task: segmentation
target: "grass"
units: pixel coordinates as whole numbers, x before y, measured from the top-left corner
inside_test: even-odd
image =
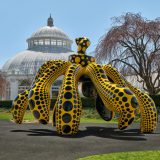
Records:
[[[82,123],[105,123],[105,121],[101,119],[97,112],[93,109],[83,109],[81,120]],[[10,111],[10,109],[2,108],[0,108],[0,119],[7,120],[12,120],[12,115]],[[26,110],[24,117],[24,119],[22,120],[29,122],[33,121],[36,119],[33,116],[33,115],[30,110]],[[52,111],[50,114],[50,120],[52,120]]]
[[[81,119],[81,123],[106,123],[98,114],[96,110],[93,108],[83,108],[82,113]],[[12,120],[12,115],[10,111],[10,109],[2,108],[0,108],[0,119],[8,120]],[[34,119],[33,115],[30,110],[26,110],[24,117],[24,119],[23,120],[28,122],[28,121],[30,122],[35,121],[35,117]],[[109,122],[113,123],[117,123],[117,119],[115,118],[114,118],[110,121]],[[52,112],[50,112],[50,120],[52,120]],[[139,118],[138,118],[133,122],[139,122]]]
[[[159,160],[160,158],[160,150],[156,151],[147,151],[131,152],[125,152],[113,153],[98,155],[91,156],[83,158],[78,159],[81,160],[140,160],[138,159],[143,160]]]
[[[10,109],[0,108],[0,119],[7,120],[12,120],[12,113],[11,115]],[[24,116],[24,121],[33,121],[34,119],[33,115],[30,110],[27,110]]]

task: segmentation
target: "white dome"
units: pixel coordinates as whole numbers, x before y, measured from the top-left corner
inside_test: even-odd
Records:
[[[69,38],[63,31],[54,26],[44,26],[33,33],[31,37],[27,39],[28,44],[28,48],[29,50],[41,52],[46,53],[53,53],[70,52],[71,50],[71,46],[73,42]]]
[[[45,62],[49,60],[68,60],[69,55],[73,54],[73,52],[63,53],[52,53],[54,54],[48,53],[37,52],[33,51],[27,50],[22,52],[21,52],[17,54],[6,62],[3,67],[2,70],[3,72],[7,72],[7,74],[22,75],[32,75],[36,73],[41,65]]]
[[[35,32],[34,32],[30,38],[33,38],[31,39],[36,38],[49,38],[49,37],[53,38],[57,38],[62,39],[69,40],[71,41],[68,36],[69,35],[67,35],[60,29],[54,26],[53,27],[47,26],[45,26],[39,29]]]
[[[47,26],[42,27],[32,34],[30,38],[27,39],[28,44],[28,48],[29,50],[41,52],[46,53],[59,53],[70,52],[72,51],[71,46],[73,42],[72,41],[65,32],[58,28],[53,25],[53,20],[51,16],[50,16],[47,21]]]

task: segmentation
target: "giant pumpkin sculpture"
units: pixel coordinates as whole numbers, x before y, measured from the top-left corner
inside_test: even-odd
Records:
[[[29,103],[29,106],[35,118],[41,123],[46,125],[49,121],[50,103],[50,89],[53,83],[59,76],[64,75],[63,81],[57,99],[55,106],[53,108],[53,125],[55,125],[58,133],[64,135],[72,135],[77,133],[79,127],[82,108],[81,98],[78,92],[78,82],[81,81],[82,83],[82,92],[87,96],[91,95],[86,91],[90,88],[95,88],[97,93],[96,100],[96,107],[98,112],[103,119],[107,121],[111,120],[115,112],[119,113],[118,126],[119,129],[122,130],[128,127],[133,121],[136,115],[137,110],[140,110],[141,118],[141,122],[140,129],[142,133],[152,133],[156,129],[157,121],[157,111],[154,103],[152,99],[147,94],[142,92],[138,89],[133,86],[126,80],[121,76],[117,70],[110,65],[103,65],[97,64],[94,57],[88,56],[84,53],[89,45],[90,45],[90,41],[85,37],[80,38],[76,38],[76,42],[78,46],[78,54],[74,54],[69,57],[69,61],[53,60],[47,62],[43,64],[39,70],[31,87],[30,90],[26,90],[25,92],[19,94],[13,102],[12,112],[14,121],[19,124],[22,123],[23,117]]]

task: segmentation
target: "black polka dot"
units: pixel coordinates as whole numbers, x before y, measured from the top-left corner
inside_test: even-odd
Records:
[[[73,106],[72,102],[68,101],[65,101],[63,104],[63,108],[65,111],[69,111],[72,110]]]
[[[21,102],[21,100],[19,100],[18,99],[17,104],[20,104]]]
[[[18,105],[15,105],[15,109],[17,110],[18,109]]]
[[[15,116],[17,113],[17,111],[14,111]]]
[[[102,73],[104,73],[104,70],[102,69],[98,70]]]
[[[30,109],[33,110],[35,106],[35,102],[31,99],[30,98],[29,103]]]
[[[131,116],[131,114],[127,114],[127,118],[130,118]]]
[[[66,84],[71,84],[71,82],[69,81],[67,81]]]
[[[73,73],[73,70],[69,70],[69,73]]]
[[[71,115],[67,113],[66,113],[62,116],[62,120],[66,123],[69,123],[71,120]]]
[[[35,95],[38,95],[39,93],[40,92],[35,92]]]
[[[39,105],[40,103],[40,101],[36,101],[36,105]]]
[[[131,104],[133,108],[137,108],[138,107],[138,103],[136,97],[132,97],[131,102]]]
[[[39,119],[40,115],[38,111],[34,110],[33,113],[34,117],[38,119]]]
[[[129,89],[124,89],[124,92],[130,95],[134,95],[133,94]]]
[[[73,74],[68,74],[69,77],[73,76],[71,75]]]
[[[120,100],[119,102],[120,106],[122,103]]]
[[[39,106],[38,105],[38,109],[41,109],[43,107]]]
[[[119,92],[118,94],[119,96],[123,96],[125,94],[123,92]]]
[[[64,98],[67,99],[71,99],[72,97],[72,93],[68,92],[67,91],[64,95]]]
[[[117,89],[113,92],[118,93],[119,91],[119,89]]]
[[[128,108],[125,110],[130,111],[130,109]]]
[[[21,97],[21,100],[25,99],[23,98],[25,97]]]
[[[122,100],[123,102],[127,102],[127,97],[123,97]]]
[[[71,90],[73,88],[71,86],[67,86],[66,88],[65,86],[65,90]]]
[[[129,125],[133,122],[134,118],[131,118],[128,123]]]
[[[64,125],[62,128],[63,133],[67,133],[66,134],[70,132],[71,131],[71,127],[68,125]]]
[[[116,101],[120,100],[118,99],[120,98],[116,97]]]
[[[35,100],[39,100],[39,96],[35,96]]]
[[[126,103],[125,106],[128,107],[129,107],[129,103]]]

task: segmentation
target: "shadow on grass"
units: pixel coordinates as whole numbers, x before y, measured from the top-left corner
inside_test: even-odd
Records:
[[[141,134],[139,131],[139,129],[130,129],[121,131],[116,128],[109,128],[93,126],[91,127],[86,127],[86,129],[84,130],[79,130],[79,131],[76,135],[68,136],[64,136],[58,135],[58,134],[55,130],[43,129],[38,129],[20,130],[11,130],[11,132],[22,132],[29,133],[26,135],[31,136],[53,136],[65,138],[81,138],[89,136],[93,136],[103,138],[115,139],[119,140],[134,141],[144,141],[147,139],[144,136],[144,134]]]

